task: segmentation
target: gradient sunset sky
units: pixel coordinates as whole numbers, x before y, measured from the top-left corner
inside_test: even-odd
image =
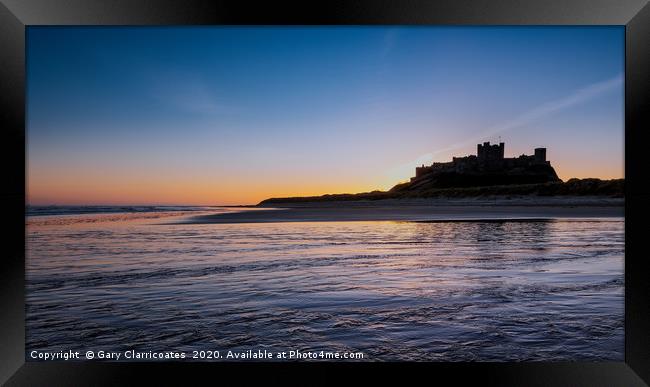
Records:
[[[414,175],[414,166],[476,153],[477,142],[506,142],[506,158],[531,153],[535,147],[547,147],[547,156],[563,180],[573,177],[623,178],[624,172],[624,27],[369,27],[27,27],[27,188],[29,204],[194,204],[198,205],[253,204],[270,197],[385,190]]]

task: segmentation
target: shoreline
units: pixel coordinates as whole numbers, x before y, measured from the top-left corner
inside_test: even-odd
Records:
[[[624,218],[624,198],[582,197],[518,197],[514,198],[448,199],[391,199],[368,201],[281,203],[257,206],[253,209],[227,213],[203,215],[186,218],[178,223],[187,224],[269,223],[288,222],[334,222],[357,221],[398,221],[421,222],[466,221],[540,221],[567,218]]]

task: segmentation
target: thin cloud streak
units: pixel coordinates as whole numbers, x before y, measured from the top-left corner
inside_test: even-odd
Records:
[[[389,175],[394,176],[403,176],[405,172],[412,172],[415,166],[431,163],[436,155],[458,149],[481,142],[486,139],[508,131],[528,125],[548,116],[594,99],[608,92],[615,90],[623,85],[624,77],[622,73],[612,78],[598,82],[577,90],[571,94],[559,99],[545,103],[510,120],[494,126],[479,134],[461,142],[458,142],[432,152],[421,155],[416,159],[408,163],[403,164],[389,171]]]
[[[163,82],[159,80],[153,88],[151,96],[169,107],[189,113],[196,113],[210,115],[236,112],[238,110],[231,106],[226,105],[219,102],[214,91],[207,86],[205,81],[197,77],[189,77],[171,76]]]
[[[553,114],[588,101],[622,86],[623,82],[623,74],[620,74],[615,77],[595,83],[580,89],[569,95],[554,101],[548,102],[514,118],[514,119],[493,127],[478,135],[461,142],[456,143],[444,148],[435,151],[431,154],[434,155],[460,148],[479,142],[486,138],[492,137],[510,130],[528,125]]]
[[[384,35],[383,46],[381,54],[382,59],[386,59],[396,46],[398,40],[399,34],[399,30],[395,29],[388,29]]]

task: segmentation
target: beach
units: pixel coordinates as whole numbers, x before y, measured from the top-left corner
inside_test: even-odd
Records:
[[[504,220],[518,220],[569,218],[603,218],[624,216],[624,198],[584,197],[527,197],[499,198],[492,198],[448,199],[394,199],[371,201],[288,203],[253,207],[231,212],[196,216],[181,220],[180,222],[198,224],[223,223],[306,222],[351,221],[407,221],[424,222],[431,221]]]
[[[192,211],[116,213],[35,216],[28,220],[26,271],[26,352],[101,349],[107,351],[183,351],[190,355],[195,351],[218,350],[224,357],[228,352],[281,351],[363,353],[362,361],[622,361],[624,346],[624,220],[621,205],[554,206],[550,205],[456,205],[413,203],[362,203],[294,208],[206,208]],[[348,220],[392,219],[388,221],[346,221]]]

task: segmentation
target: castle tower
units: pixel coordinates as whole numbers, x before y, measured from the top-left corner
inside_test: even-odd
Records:
[[[536,162],[540,162],[541,163],[546,162],[546,148],[535,148],[534,151],[534,157]]]
[[[504,159],[505,144],[502,142],[498,144],[490,144],[490,142],[485,142],[482,144],[477,144],[477,156],[479,160],[500,160]]]

